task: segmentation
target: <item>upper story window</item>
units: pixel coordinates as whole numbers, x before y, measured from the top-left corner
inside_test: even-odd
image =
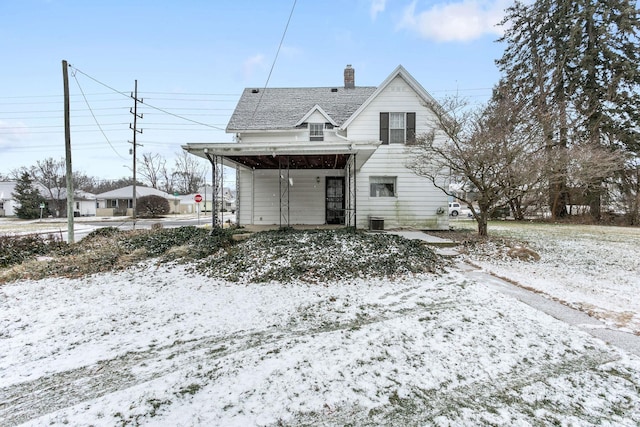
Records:
[[[399,113],[393,112],[389,114],[389,143],[404,143],[406,139],[405,136],[406,131],[405,118],[405,113]]]
[[[380,139],[383,144],[407,144],[415,141],[415,127],[416,117],[415,112],[380,112]]]
[[[324,139],[324,123],[309,123],[309,127],[310,139],[312,141],[323,141]]]

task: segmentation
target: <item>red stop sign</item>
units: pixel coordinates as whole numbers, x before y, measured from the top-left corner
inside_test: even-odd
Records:
[[[202,200],[202,196],[200,194],[196,194],[194,198],[194,199],[196,203],[200,203]]]

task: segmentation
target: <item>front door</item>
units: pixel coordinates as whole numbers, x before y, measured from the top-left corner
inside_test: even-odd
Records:
[[[345,224],[345,199],[344,195],[345,189],[345,182],[344,177],[326,177],[326,224]]]

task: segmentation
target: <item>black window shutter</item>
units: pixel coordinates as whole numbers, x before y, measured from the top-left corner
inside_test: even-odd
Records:
[[[407,144],[411,144],[415,143],[416,133],[416,112],[410,112],[406,114],[406,134]]]
[[[389,113],[380,112],[380,139],[382,142],[382,144],[389,144]]]

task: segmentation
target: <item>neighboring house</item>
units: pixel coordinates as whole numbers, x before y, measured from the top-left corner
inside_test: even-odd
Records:
[[[96,216],[133,216],[133,185],[102,193],[96,195],[97,203],[97,207]],[[143,196],[156,195],[162,197],[168,200],[170,205],[170,213],[180,212],[180,197],[177,195],[172,195],[157,189],[136,185],[136,200]]]
[[[46,210],[58,217],[66,217],[66,188],[48,190],[42,185],[38,183],[33,183],[34,188],[38,190],[40,194],[45,200],[45,204]],[[0,216],[15,216],[19,203],[15,201],[12,194],[14,192],[16,181],[8,181],[6,182],[0,182]],[[74,216],[96,216],[96,196],[90,193],[79,190],[74,190]]]
[[[415,141],[416,135],[428,131],[430,112],[426,105],[434,100],[402,66],[398,66],[379,87],[359,87],[355,85],[355,71],[350,65],[344,71],[344,87],[325,87],[245,89],[228,124],[226,131],[234,134],[236,143],[188,143],[182,147],[190,153],[208,159],[216,168],[221,164],[237,168],[238,180],[236,215],[239,225],[342,224],[359,228],[385,228],[412,227],[422,229],[448,229],[447,196],[426,179],[416,175],[406,167],[410,155],[405,147]]]
[[[16,211],[19,205],[14,198],[13,193],[16,185],[16,181],[4,181],[0,183],[0,216],[16,216]]]
[[[66,217],[67,205],[67,192],[66,188],[59,188],[47,189],[41,184],[37,183],[33,185],[45,199],[45,204],[49,212],[56,217]],[[73,215],[77,217],[82,216],[95,216],[97,207],[96,199],[96,195],[80,190],[74,190],[73,205]]]

